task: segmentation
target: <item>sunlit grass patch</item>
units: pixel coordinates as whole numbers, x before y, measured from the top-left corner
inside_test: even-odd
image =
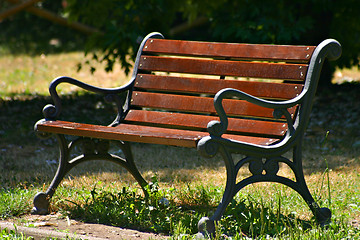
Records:
[[[20,187],[12,189],[3,189],[5,188],[0,189],[0,219],[5,219],[10,218],[16,216],[20,216],[29,213],[29,206],[31,205],[34,193],[37,193],[32,189],[28,189]]]
[[[99,87],[118,87],[125,83],[129,80],[129,76],[126,76],[121,70],[119,66],[115,66],[113,72],[108,73],[104,71],[104,67],[103,64],[97,63],[92,63],[97,70],[92,75],[90,71],[90,67],[84,67],[81,71],[77,72],[77,66],[79,63],[83,63],[90,60],[85,58],[83,53],[79,52],[74,52],[72,53],[66,53],[46,55],[44,54],[32,57],[27,55],[0,55],[0,97],[13,96],[17,94],[23,94],[32,95],[36,94],[41,95],[47,95],[50,82],[55,78],[61,76],[68,76]],[[79,90],[75,87],[65,84],[60,86],[59,87],[59,93],[67,93]]]

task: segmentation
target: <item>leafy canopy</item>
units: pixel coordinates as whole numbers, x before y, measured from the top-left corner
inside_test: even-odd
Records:
[[[139,43],[144,36],[153,31],[161,32],[167,38],[234,42],[288,44],[303,44],[316,45],[326,38],[335,38],[343,45],[343,53],[341,58],[334,63],[341,67],[350,67],[359,64],[360,40],[360,5],[357,0],[345,0],[341,1],[329,0],[271,0],[267,1],[253,0],[186,0],[182,1],[170,0],[104,0],[100,1],[84,0],[56,0],[52,1],[43,1],[38,7],[49,8],[57,13],[70,19],[99,29],[100,33],[81,38],[85,43],[83,47],[85,53],[92,53],[95,60],[106,62],[106,70],[112,70],[114,63],[118,61],[128,74],[130,68],[131,59],[134,59]],[[35,18],[23,13],[23,18],[17,17],[0,22],[0,28],[5,30],[0,38],[0,44],[4,43],[7,39],[11,39],[18,43],[22,40],[36,45],[35,38],[46,34],[54,36],[61,34],[65,41],[69,42],[79,40],[77,34],[72,34],[73,39],[70,38],[71,34],[58,28],[54,28]],[[8,32],[12,30],[12,34],[10,38]],[[41,31],[46,28],[50,31]]]
[[[348,67],[359,64],[360,40],[360,18],[358,12],[360,12],[360,4],[355,0],[334,1],[330,0],[303,0],[299,1],[273,0],[269,1],[249,0],[188,0],[184,1],[166,0],[105,0],[101,1],[81,0],[68,0],[68,6],[67,11],[72,19],[94,26],[102,30],[104,34],[91,37],[88,41],[87,50],[102,49],[103,56],[99,60],[108,62],[107,67],[110,71],[117,58],[128,72],[130,66],[126,55],[134,57],[140,38],[153,31],[159,31],[169,38],[223,41],[234,42],[292,44],[309,44],[316,45],[326,38],[336,38],[344,47],[342,58],[336,63],[341,67]],[[189,24],[185,31],[171,31],[181,24]],[[207,19],[198,25],[199,19]]]

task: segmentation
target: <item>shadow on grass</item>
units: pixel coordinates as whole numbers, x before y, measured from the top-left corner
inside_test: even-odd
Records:
[[[354,147],[359,144],[360,128],[358,121],[360,114],[360,102],[353,99],[360,99],[360,89],[359,84],[338,86],[337,90],[329,90],[318,97],[314,104],[314,109],[308,130],[305,136],[303,156],[304,170],[307,175],[318,171],[323,172],[326,167],[333,168],[346,165],[359,165],[357,157],[360,153],[360,146]],[[0,165],[3,172],[22,173],[17,175],[13,182],[22,182],[51,181],[52,175],[47,172],[55,172],[58,155],[57,144],[54,139],[42,140],[38,139],[34,133],[33,128],[36,121],[43,118],[42,109],[45,105],[52,102],[51,98],[43,96],[22,95],[7,99],[0,99]],[[135,160],[141,171],[163,171],[163,181],[171,181],[179,169],[195,169],[202,167],[216,170],[224,164],[220,157],[209,159],[200,158],[195,149],[187,149],[145,144],[133,144],[133,149]],[[79,92],[61,96],[64,109],[61,115],[61,119],[71,121],[106,125],[112,122],[116,115],[116,108],[111,104],[106,104],[101,96]],[[71,173],[78,176],[91,172],[108,171],[113,172],[123,171],[120,167],[114,167],[113,163],[106,164],[100,168],[96,167],[92,170],[93,166],[100,166],[96,164],[89,164],[89,168],[77,168]],[[193,177],[184,175],[183,181],[191,181]],[[324,139],[327,131],[329,131],[328,139]],[[45,165],[45,172],[41,167]]]

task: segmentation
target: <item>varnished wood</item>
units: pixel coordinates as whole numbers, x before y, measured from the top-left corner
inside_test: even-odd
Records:
[[[261,60],[269,60],[297,62],[308,62],[310,59],[315,48],[314,46],[297,46],[275,45],[249,44],[221,43],[187,41],[160,39],[149,39],[145,45],[143,52],[146,53],[154,53],[168,55],[183,55],[203,57],[226,58],[235,58]]]
[[[169,94],[158,93],[140,92],[134,92],[132,101],[131,105],[135,107],[144,107],[148,108],[170,110],[175,111],[179,111],[199,113],[203,113],[216,114],[213,102],[213,98],[181,95]],[[230,116],[249,116],[267,118],[273,118],[273,109],[266,108],[250,103],[246,101],[240,100],[225,99],[223,102],[226,113]],[[289,109],[290,114],[292,114],[296,111],[294,106],[293,108]]]
[[[179,73],[212,75],[245,77],[256,78],[291,80],[304,80],[308,66],[304,64],[291,64],[275,63],[253,62],[234,61],[222,60],[195,59],[187,58],[157,57],[159,56],[142,56],[140,59],[139,69],[147,71],[158,71]]]
[[[131,123],[139,125],[158,126],[181,129],[202,131],[206,133],[207,124],[213,120],[219,120],[219,117],[211,116],[190,114],[174,113],[150,111],[138,110],[131,110],[128,114],[125,120],[126,123]],[[266,137],[281,138],[287,129],[287,125],[283,122],[265,121],[246,119],[241,119],[229,118],[229,124],[227,132],[233,134],[242,135],[256,135]]]
[[[170,145],[195,148],[198,141],[203,137],[208,135],[208,133],[204,132],[184,130],[164,128],[126,124],[120,124],[119,126],[113,127],[77,123],[61,121],[48,121],[37,125],[38,131],[86,137],[104,139],[127,141],[135,142]],[[245,136],[227,134],[223,136],[225,137],[239,141],[243,141],[261,145],[268,145],[278,141],[277,139]]]
[[[174,92],[181,92],[211,94],[215,94],[223,88],[235,88],[254,96],[262,98],[285,99],[291,99],[300,94],[303,88],[303,84],[292,84],[268,82],[257,82],[251,81],[229,80],[226,79],[219,81],[219,79],[194,78],[180,77],[146,74],[140,74],[136,77],[135,88],[139,90],[167,91]]]

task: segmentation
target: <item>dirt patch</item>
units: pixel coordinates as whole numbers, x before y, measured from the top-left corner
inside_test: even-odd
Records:
[[[167,239],[168,236],[152,233],[144,232],[99,224],[86,223],[63,217],[59,212],[55,214],[52,214],[43,216],[37,215],[26,215],[20,218],[6,222],[2,222],[0,224],[3,228],[9,225],[16,224],[18,226],[18,231],[22,232],[26,235],[32,236],[36,239],[40,239],[49,237],[49,233],[52,237],[63,238],[60,236],[67,237],[74,237],[82,239],[125,239],[123,240],[137,239],[141,240],[146,239],[160,240],[161,239]]]

